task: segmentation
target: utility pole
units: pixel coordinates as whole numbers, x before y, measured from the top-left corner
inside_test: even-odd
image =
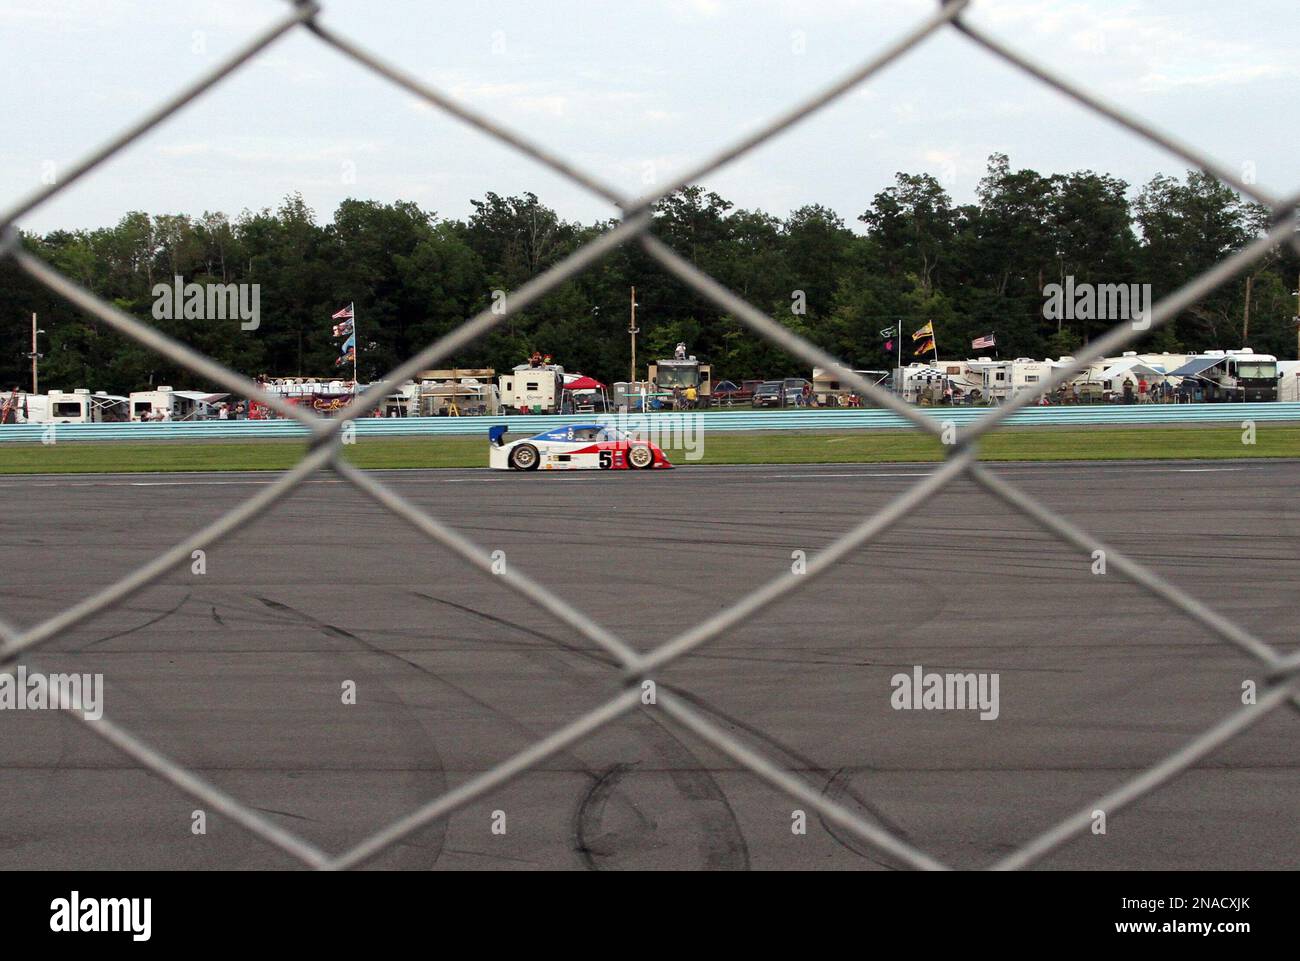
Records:
[[[1300,359],[1300,275],[1298,275],[1296,295],[1297,297],[1297,311],[1295,321],[1297,333],[1297,359]]]
[[[1243,316],[1243,325],[1242,342],[1241,346],[1244,348],[1248,345],[1250,312],[1253,281],[1253,275],[1247,275],[1246,279],[1245,294],[1245,300]]]
[[[637,327],[635,318],[637,305],[635,291],[635,286],[631,287],[630,306],[630,319],[628,331],[631,339],[631,369],[630,382],[636,383],[637,364],[636,359],[636,334],[640,331]]]
[[[36,395],[38,391],[38,361],[42,355],[38,351],[38,334],[45,332],[37,328],[37,314],[33,312],[31,318],[31,351],[28,355],[31,361],[32,395]]]

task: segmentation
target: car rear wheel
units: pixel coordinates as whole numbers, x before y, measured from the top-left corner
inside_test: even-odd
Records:
[[[537,448],[530,444],[522,444],[511,449],[509,456],[509,464],[513,469],[525,471],[536,470],[540,459]]]
[[[636,469],[646,469],[652,467],[654,462],[654,455],[651,449],[646,446],[634,446],[629,449],[628,454],[628,460],[630,465]]]

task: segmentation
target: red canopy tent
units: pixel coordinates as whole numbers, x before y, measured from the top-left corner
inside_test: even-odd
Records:
[[[566,379],[564,385],[564,389],[571,391],[593,390],[606,391],[606,385],[586,375],[577,374],[579,375],[566,375]]]
[[[608,410],[609,404],[606,386],[602,383],[589,376],[576,373],[565,375],[564,390],[571,400],[574,412],[582,412],[582,410]],[[575,392],[589,392],[599,392],[600,398],[600,403],[598,408],[594,402],[589,405],[580,400],[575,396]]]

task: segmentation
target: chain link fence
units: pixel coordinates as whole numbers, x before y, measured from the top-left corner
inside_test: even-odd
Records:
[[[1300,195],[1276,198],[1194,149],[1060,77],[961,18],[972,0],[942,1],[931,15],[850,73],[650,194],[631,198],[547,150],[465,106],[320,23],[318,3],[298,0],[287,14],[211,70],[74,166],[62,180],[32,194],[0,217],[0,254],[69,303],[200,376],[306,425],[313,437],[302,461],[234,509],[125,577],[26,630],[0,621],[0,668],[132,596],[269,510],[318,470],[329,469],[380,505],[602,648],[618,662],[610,698],[523,751],[456,787],[340,854],[331,854],[291,833],[141,741],[106,717],[88,721],[68,703],[58,705],[128,756],[214,810],[313,869],[336,869],[360,866],[421,828],[452,813],[633,710],[659,711],[776,788],[877,849],[916,869],[943,869],[945,864],[846,808],[701,715],[666,685],[656,685],[652,704],[642,695],[655,673],[777,602],[902,521],[959,477],[967,477],[1056,537],[1085,553],[1103,550],[1110,566],[1153,595],[1262,663],[1266,679],[1256,701],[1225,717],[1175,752],[990,865],[998,870],[1026,867],[1089,828],[1095,808],[1111,814],[1150,793],[1284,705],[1300,710],[1300,653],[1287,655],[1075,525],[977,462],[977,440],[1018,410],[1163,324],[1285,241],[1300,249],[1295,217]],[[486,310],[402,363],[357,396],[353,409],[361,412],[380,403],[385,383],[399,383],[443,360],[569,280],[624,243],[637,243],[664,269],[780,348],[812,365],[835,370],[838,378],[874,404],[951,443],[942,466],[838,538],[808,563],[804,575],[782,575],[648,653],[639,653],[612,631],[514,568],[495,574],[489,552],[340,456],[346,419],[312,414],[107,303],[23,249],[16,222],[183,108],[291,31],[304,31],[415,96],[548,167],[622,210],[621,223],[507,296],[504,311]],[[1090,344],[1031,393],[1023,393],[944,439],[941,426],[755,308],[650,235],[653,203],[719,169],[825,107],[945,29],[954,32],[1116,124],[1181,158],[1273,211],[1269,232],[1158,302],[1140,322],[1122,324]]]

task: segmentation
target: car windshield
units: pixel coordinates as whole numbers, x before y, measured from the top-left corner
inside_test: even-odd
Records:
[[[781,387],[780,383],[764,383],[757,388],[756,393],[776,393],[780,391]]]

